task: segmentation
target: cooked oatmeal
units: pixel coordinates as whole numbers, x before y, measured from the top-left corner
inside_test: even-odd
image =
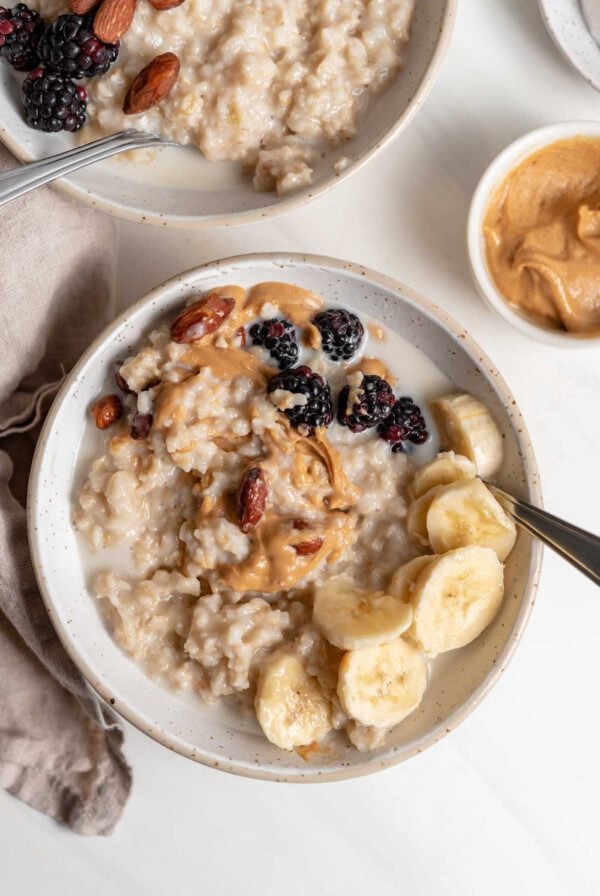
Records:
[[[209,160],[239,161],[253,173],[256,190],[276,190],[282,195],[311,184],[313,159],[328,145],[335,145],[353,136],[371,94],[381,89],[399,69],[408,40],[414,0],[221,0],[186,0],[178,8],[157,12],[149,2],[139,0],[132,24],[122,40],[118,58],[105,76],[88,81],[89,124],[83,131],[84,141],[132,127],[156,133],[183,144],[195,144]],[[122,110],[125,94],[140,70],[157,55],[173,51],[181,62],[180,77],[170,94],[159,105],[139,115],[125,116]],[[48,20],[66,11],[64,0],[36,0],[33,4]]]
[[[106,570],[96,578],[94,589],[114,638],[151,674],[177,687],[194,689],[208,703],[226,697],[246,709],[253,704],[267,738],[286,748],[306,746],[333,729],[345,729],[350,742],[363,751],[381,746],[387,731],[417,707],[426,684],[426,656],[450,648],[443,645],[463,636],[453,620],[431,640],[431,615],[413,613],[410,595],[418,574],[428,575],[430,556],[408,564],[424,547],[407,532],[422,532],[420,509],[441,491],[465,486],[464,507],[482,485],[473,462],[452,454],[442,455],[414,481],[427,489],[423,497],[409,490],[415,470],[405,447],[422,439],[425,422],[413,402],[410,421],[403,418],[406,399],[398,399],[391,414],[393,377],[381,360],[366,357],[364,337],[352,359],[334,362],[320,342],[327,325],[330,351],[365,331],[356,316],[346,311],[342,329],[335,315],[319,324],[322,300],[310,291],[272,282],[245,289],[225,286],[191,302],[172,323],[152,330],[136,354],[118,366],[125,413],[106,437],[103,453],[90,466],[78,497],[74,523],[90,549],[106,557]],[[484,602],[470,619],[470,638],[480,616],[490,620],[501,594],[497,570],[512,545],[512,532],[498,515],[494,540],[482,547],[451,532],[441,519],[430,540],[451,540],[449,553],[442,556],[450,574],[477,561],[495,583],[493,607]],[[382,662],[392,664],[406,693],[393,693],[385,706],[385,687],[370,704],[357,690],[359,660],[383,672],[378,651],[387,651]],[[300,366],[277,371],[277,339],[292,326],[302,356]],[[119,546],[130,548],[125,566],[111,560]],[[249,335],[256,320],[267,321],[255,345]],[[147,420],[147,435],[139,437],[138,417]],[[497,511],[486,504],[487,521]]]

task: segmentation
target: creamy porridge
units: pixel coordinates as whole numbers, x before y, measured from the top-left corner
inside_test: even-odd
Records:
[[[239,0],[187,0],[175,9],[157,10],[146,0],[138,1],[133,22],[122,39],[118,57],[107,73],[86,83],[89,98],[88,123],[82,133],[85,140],[133,127],[160,134],[181,143],[196,144],[208,159],[238,161],[253,174],[256,190],[276,190],[282,195],[311,184],[313,160],[327,145],[337,145],[355,134],[361,114],[371,95],[384,87],[400,68],[410,31],[414,0]],[[137,75],[153,58],[168,52],[176,55],[180,63],[179,78],[165,100],[139,114],[124,115],[124,98]],[[33,4],[48,21],[67,11],[64,0],[36,0]]]
[[[93,420],[106,433],[104,448],[86,470],[74,513],[74,524],[101,571],[92,584],[108,625],[118,643],[152,675],[176,687],[193,689],[206,701],[237,701],[242,712],[254,709],[267,738],[286,750],[322,741],[332,729],[342,730],[361,751],[381,746],[387,732],[417,707],[425,689],[430,658],[470,642],[493,620],[503,596],[503,563],[514,544],[515,528],[478,477],[492,475],[502,459],[501,435],[483,405],[470,396],[451,394],[431,364],[425,381],[397,384],[400,338],[305,290],[282,283],[263,283],[248,290],[227,285],[192,300],[172,321],[153,330],[134,355],[118,363],[117,394],[101,397],[92,408]],[[435,456],[435,425],[406,392],[422,403],[428,398],[447,452]]]

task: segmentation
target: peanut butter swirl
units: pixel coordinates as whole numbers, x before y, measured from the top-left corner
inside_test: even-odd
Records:
[[[600,139],[577,137],[555,143],[528,157],[511,172],[495,193],[486,214],[483,230],[489,269],[496,286],[510,305],[537,324],[583,336],[600,334]]]

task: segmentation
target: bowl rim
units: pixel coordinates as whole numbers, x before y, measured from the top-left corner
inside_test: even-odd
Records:
[[[363,265],[330,257],[304,253],[273,252],[238,255],[199,265],[166,280],[124,311],[97,336],[66,377],[50,408],[37,443],[28,484],[27,505],[28,537],[34,571],[43,602],[63,647],[91,687],[102,700],[136,728],[169,749],[209,767],[250,778],[290,783],[319,783],[361,777],[392,766],[408,759],[436,743],[457,727],[483,700],[502,675],[513,656],[527,624],[537,595],[543,550],[540,542],[532,540],[530,562],[519,610],[511,636],[489,671],[475,690],[444,720],[433,726],[429,732],[401,751],[385,757],[372,757],[359,767],[340,766],[332,770],[322,769],[294,774],[281,773],[274,769],[220,756],[217,761],[197,748],[184,744],[156,723],[148,723],[134,707],[113,699],[110,691],[97,677],[71,637],[67,623],[63,624],[55,612],[50,591],[42,571],[40,538],[36,521],[43,492],[40,479],[41,465],[46,443],[53,429],[55,419],[71,386],[107,339],[142,308],[159,302],[164,292],[209,269],[218,274],[220,268],[238,264],[275,263],[280,267],[307,264],[361,277],[382,288],[407,298],[450,333],[453,339],[465,347],[474,364],[488,373],[498,394],[513,418],[513,429],[523,461],[525,477],[531,501],[541,507],[543,503],[539,472],[531,440],[520,409],[496,367],[468,333],[447,312],[405,284]]]
[[[156,226],[170,226],[180,229],[203,229],[259,222],[294,210],[327,193],[371,161],[379,152],[389,146],[412,120],[422,105],[436,81],[441,66],[451,42],[457,13],[458,0],[445,0],[446,4],[434,50],[423,77],[404,111],[384,134],[380,140],[342,171],[333,173],[319,184],[264,207],[211,216],[174,214],[153,212],[104,198],[71,182],[68,177],[55,180],[50,185],[76,200],[104,212],[125,220]],[[22,162],[37,161],[35,154],[25,150],[0,121],[0,141]]]
[[[473,194],[468,214],[466,237],[470,270],[478,292],[492,309],[521,332],[539,341],[562,348],[581,349],[596,348],[600,343],[600,335],[587,337],[566,332],[547,329],[529,320],[511,307],[494,283],[488,267],[483,236],[483,223],[486,211],[494,191],[499,187],[504,179],[516,166],[538,150],[570,137],[583,136],[600,138],[600,121],[584,120],[573,120],[548,125],[528,132],[511,143],[494,158],[481,177]]]
[[[550,6],[548,0],[538,0],[540,12],[548,33],[562,57],[569,63],[571,67],[583,77],[587,83],[595,89],[600,91],[600,79],[596,78],[576,60],[569,50],[566,43],[561,39],[558,29],[554,27],[554,17]],[[583,27],[589,32],[583,11],[577,2]],[[594,39],[590,32],[591,41]],[[598,50],[600,54],[600,46]]]

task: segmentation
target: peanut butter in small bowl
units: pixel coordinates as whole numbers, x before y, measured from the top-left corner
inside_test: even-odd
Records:
[[[548,331],[578,337],[600,337],[600,137],[575,135],[545,145],[514,166],[492,194],[484,214],[482,227],[488,273],[495,287],[509,307],[530,322]]]

